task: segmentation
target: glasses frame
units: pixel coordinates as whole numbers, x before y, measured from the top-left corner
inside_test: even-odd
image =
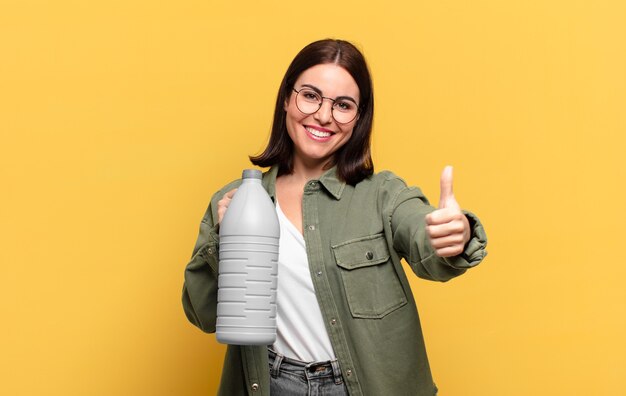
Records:
[[[321,98],[321,100],[318,107],[315,111],[311,112],[306,112],[302,111],[298,105],[298,101],[297,98],[299,94],[302,90],[308,89],[314,91],[316,91],[308,87],[304,87],[297,91],[294,86],[292,89],[296,94],[295,102],[296,106],[300,112],[307,115],[311,115],[317,113],[321,108],[323,104],[323,100],[326,99],[331,101],[333,105],[331,107],[331,115],[334,121],[338,123],[343,125],[348,124],[352,122],[357,118],[361,111],[360,106],[350,99],[356,106],[357,110],[354,117],[350,121],[346,122],[341,122],[337,120],[334,116],[334,104],[336,103],[336,99],[331,98],[322,96],[321,93],[317,93]]]

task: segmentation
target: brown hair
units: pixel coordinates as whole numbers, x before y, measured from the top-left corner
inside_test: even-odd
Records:
[[[303,48],[292,61],[283,78],[278,93],[269,143],[259,156],[250,156],[250,160],[254,165],[265,167],[279,164],[279,175],[293,173],[293,144],[287,132],[284,105],[291,95],[295,82],[302,72],[316,65],[332,63],[343,67],[354,79],[360,91],[359,115],[350,138],[334,155],[332,164],[337,166],[337,173],[340,179],[350,184],[354,185],[373,173],[374,168],[370,150],[370,142],[373,119],[374,105],[371,77],[364,56],[353,44],[343,40],[323,39],[312,43]]]

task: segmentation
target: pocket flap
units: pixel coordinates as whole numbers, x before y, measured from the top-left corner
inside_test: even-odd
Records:
[[[376,234],[340,243],[332,247],[337,265],[348,270],[379,264],[388,261],[390,256],[387,244],[383,234]]]

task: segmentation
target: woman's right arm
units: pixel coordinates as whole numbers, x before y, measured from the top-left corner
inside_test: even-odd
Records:
[[[201,222],[199,235],[196,242],[191,259],[185,269],[182,301],[184,310],[189,321],[203,331],[209,333],[215,332],[217,304],[217,287],[219,255],[219,224],[233,195],[236,190],[231,190],[222,196],[220,191],[214,196]],[[221,196],[220,200],[216,202],[217,197]]]

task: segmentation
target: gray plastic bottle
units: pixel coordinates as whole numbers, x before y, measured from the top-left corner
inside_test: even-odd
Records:
[[[225,344],[246,345],[272,345],[276,338],[276,299],[280,227],[273,202],[261,184],[262,173],[258,170],[249,169],[243,171],[242,182],[233,197],[220,224],[218,296],[216,334],[218,342]]]

